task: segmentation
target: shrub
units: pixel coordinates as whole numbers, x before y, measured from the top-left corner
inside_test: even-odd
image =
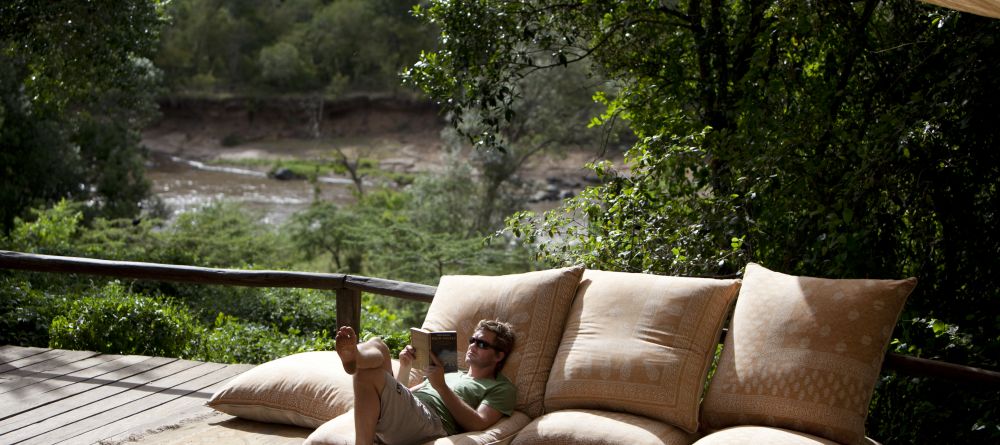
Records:
[[[72,252],[72,243],[77,234],[83,215],[80,204],[63,199],[49,209],[31,209],[31,213],[36,217],[33,221],[27,221],[15,217],[13,230],[3,244],[13,250],[25,252],[47,254],[67,254]]]
[[[167,301],[129,292],[120,282],[113,282],[71,303],[65,314],[54,318],[50,328],[50,347],[80,350],[92,350],[106,353],[151,355],[174,357],[183,357],[200,331],[199,326],[186,310]]]
[[[195,265],[207,267],[238,268],[253,268],[259,266],[278,268],[285,266],[289,256],[286,252],[281,252],[282,242],[279,234],[269,227],[258,222],[252,215],[245,211],[237,203],[217,202],[193,212],[182,213],[168,230],[162,234],[162,251],[154,252],[151,261],[173,264]]]
[[[315,334],[302,334],[299,330],[292,329],[285,333],[273,326],[269,327],[258,323],[248,323],[231,316],[220,313],[217,318],[214,327],[197,341],[192,351],[194,359],[225,363],[247,363],[258,364],[296,353],[318,350],[334,350],[334,341],[330,337],[328,331],[323,330]]]
[[[404,325],[404,321],[395,313],[371,301],[370,296],[367,302],[363,302],[361,327],[362,331],[360,337],[366,340],[373,337],[379,337],[385,342],[394,358],[410,342],[408,327]]]
[[[49,328],[53,318],[63,313],[68,306],[70,300],[64,292],[51,292],[34,288],[30,282],[23,279],[11,277],[0,278],[0,345],[5,344],[43,347],[49,344]]]

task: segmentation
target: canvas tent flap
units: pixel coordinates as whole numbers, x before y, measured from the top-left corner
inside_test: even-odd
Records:
[[[994,18],[1000,18],[1000,0],[921,0],[929,3],[934,4],[957,10]]]

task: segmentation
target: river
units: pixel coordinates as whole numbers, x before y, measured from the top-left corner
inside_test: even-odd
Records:
[[[268,178],[265,172],[240,168],[216,166],[159,152],[152,152],[147,176],[152,182],[153,191],[175,214],[196,209],[212,202],[225,200],[240,203],[248,210],[257,214],[264,223],[278,225],[288,221],[291,215],[308,207],[319,192],[319,199],[344,204],[353,202],[353,183],[347,178],[323,177],[316,185],[304,180],[292,180],[284,181]]]

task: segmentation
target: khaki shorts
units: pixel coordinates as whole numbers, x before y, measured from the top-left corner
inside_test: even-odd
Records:
[[[381,408],[380,415],[376,428],[376,435],[380,442],[388,445],[405,444],[420,444],[441,437],[448,436],[437,414],[417,400],[408,389],[401,384],[389,373],[385,373],[385,385],[380,397]]]

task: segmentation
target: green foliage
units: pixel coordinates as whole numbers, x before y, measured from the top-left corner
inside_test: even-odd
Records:
[[[155,112],[154,96],[157,92],[158,72],[148,60],[155,46],[163,16],[160,1],[113,1],[45,3],[15,0],[0,4],[0,117],[0,172],[0,227],[4,233],[11,229],[15,217],[24,216],[27,209],[69,198],[89,202],[87,212],[112,217],[130,217],[139,213],[139,203],[147,197],[149,186],[144,177],[143,153],[138,145],[138,131]]]
[[[443,273],[480,273],[491,271],[495,273],[529,267],[522,250],[504,245],[486,246],[470,224],[475,209],[462,203],[469,182],[456,182],[449,185],[438,181],[449,181],[438,177],[425,176],[418,179],[412,187],[402,192],[383,189],[373,191],[361,197],[355,206],[341,207],[328,203],[317,203],[307,210],[293,217],[289,230],[299,249],[311,257],[322,256],[330,258],[330,271],[362,274],[406,281],[434,284]]]
[[[0,278],[0,344],[45,346],[49,344],[49,328],[53,319],[58,316],[65,313],[73,297],[63,292],[53,292],[34,288],[30,281],[7,276]]]
[[[287,90],[308,83],[313,76],[312,69],[302,61],[298,49],[290,43],[284,42],[279,42],[261,49],[258,61],[261,77],[264,82],[277,88]]]
[[[375,296],[363,296],[361,330],[360,339],[367,340],[373,337],[380,337],[389,348],[392,357],[396,357],[401,350],[409,343],[409,327],[419,325],[419,322],[415,323],[406,320],[398,315],[398,311],[391,311],[373,302]]]
[[[137,354],[182,357],[199,332],[198,326],[188,313],[170,302],[133,293],[127,290],[121,283],[113,282],[91,294],[84,294],[70,303],[67,312],[53,319],[50,329],[50,347],[94,351],[118,354]]]
[[[266,263],[271,267],[279,267],[285,264],[279,252],[282,244],[279,234],[272,228],[257,222],[252,215],[241,209],[234,203],[224,202],[215,202],[195,212],[187,212],[179,215],[168,231],[163,234],[163,252],[153,252],[158,262],[215,267],[227,267],[252,268]]]
[[[203,324],[212,325],[220,312],[247,322],[275,328],[283,332],[297,331],[309,333],[322,331],[336,325],[336,302],[333,293],[307,289],[267,288],[247,288],[220,286],[175,284],[157,286],[154,290],[170,294],[189,309]]]
[[[25,221],[15,217],[14,222],[15,226],[8,238],[10,249],[18,251],[32,253],[55,254],[61,254],[71,251],[73,239],[77,233],[79,224],[84,217],[78,205],[62,200],[48,210],[31,210],[35,217],[34,221]]]
[[[171,26],[165,30],[156,64],[163,68],[173,91],[200,91],[323,92],[334,96],[352,92],[395,92],[399,89],[398,72],[417,58],[420,49],[433,46],[433,30],[407,14],[413,2],[404,0],[342,0],[331,2],[316,0],[291,0],[280,2],[261,2],[190,0],[180,0],[169,3],[168,11],[173,20]]]
[[[76,204],[65,202],[35,212],[35,220],[18,220],[10,236],[3,239],[3,249],[119,260],[146,261],[203,266],[281,268],[302,259],[298,254],[333,255],[328,246],[343,241],[341,257],[346,266],[351,255],[359,255],[356,273],[434,283],[442,272],[501,273],[525,267],[524,252],[507,246],[484,246],[479,239],[443,234],[448,227],[461,227],[462,214],[434,218],[432,209],[421,207],[410,194],[377,189],[362,199],[358,206],[340,208],[320,203],[296,217],[285,235],[256,221],[234,204],[218,203],[180,216],[174,224],[159,227],[156,220],[95,219],[85,222]],[[224,362],[259,363],[296,352],[333,348],[329,333],[337,327],[335,295],[319,290],[272,288],[248,288],[139,281],[126,285],[70,275],[10,272],[0,277],[0,340],[13,344],[62,347],[108,351],[116,349]],[[421,324],[427,304],[365,295],[361,335],[382,337],[396,353],[408,342],[407,327]],[[432,179],[421,179],[422,195],[442,193]],[[144,322],[144,330],[128,330],[132,321]],[[462,193],[459,187],[451,187],[452,193]],[[454,196],[443,202],[459,202]],[[157,341],[137,341],[149,337]],[[302,250],[293,247],[293,239]]]
[[[261,363],[295,353],[319,350],[332,350],[335,344],[325,329],[315,335],[302,335],[298,330],[291,330],[286,333],[277,328],[255,323],[241,321],[237,318],[220,313],[211,329],[197,341],[194,347],[193,358],[207,361],[227,363]]]
[[[742,249],[742,234],[735,231],[731,224],[740,212],[735,197],[719,197],[691,182],[672,183],[663,178],[696,176],[701,172],[690,170],[691,157],[700,157],[704,133],[684,138],[647,137],[627,152],[626,159],[630,166],[628,175],[618,173],[607,162],[593,166],[604,186],[587,188],[579,195],[564,202],[561,209],[546,213],[540,222],[532,212],[518,212],[508,219],[507,231],[535,246],[540,258],[557,264],[579,262],[595,268],[627,271],[689,275],[716,274],[720,271],[735,270],[745,264],[746,254]]]
[[[639,138],[620,173],[605,163],[593,166],[604,182],[542,218],[522,212],[510,220],[509,231],[535,242],[543,259],[558,263],[581,261],[598,268],[709,276],[734,274],[749,260],[789,273],[835,277],[919,277],[921,284],[910,299],[896,333],[900,345],[922,345],[911,353],[991,368],[1000,366],[1000,322],[993,312],[971,309],[994,306],[998,288],[995,256],[1000,243],[994,209],[999,207],[996,109],[990,95],[1000,88],[998,22],[914,2],[646,2],[642,1],[518,2],[485,0],[473,2],[431,1],[417,12],[442,30],[439,51],[425,53],[409,77],[447,108],[460,131],[485,146],[503,147],[518,103],[517,84],[536,73],[588,62],[615,87],[613,95],[596,95],[607,107],[595,126],[625,120]],[[982,416],[995,412],[990,405],[966,406],[964,399],[947,397],[936,384],[888,379],[878,390],[869,424],[871,436],[892,442],[915,443],[932,436],[953,444],[997,441],[1000,431]],[[936,320],[935,325],[954,327],[961,336],[937,336],[909,327],[913,320]]]

